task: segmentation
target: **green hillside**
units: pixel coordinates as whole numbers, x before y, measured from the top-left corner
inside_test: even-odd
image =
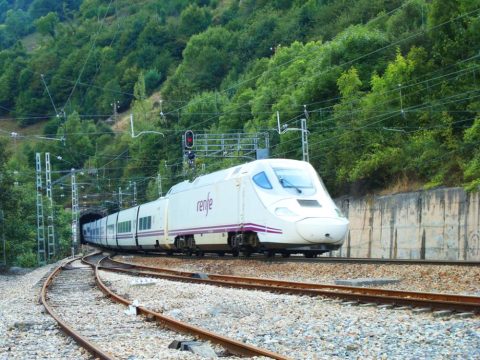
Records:
[[[308,118],[310,161],[323,178],[332,195],[361,194],[395,188],[462,186],[474,190],[480,185],[479,114],[480,4],[473,0],[451,0],[261,1],[205,0],[191,1],[145,0],[141,1],[103,0],[68,1],[62,8],[55,2],[44,0],[21,2],[1,0],[0,9],[0,117],[14,119],[18,125],[15,148],[11,146],[11,129],[1,125],[0,205],[10,222],[6,230],[9,239],[19,239],[16,229],[24,229],[21,241],[9,247],[11,262],[21,254],[28,260],[35,248],[34,152],[50,152],[54,157],[52,164],[54,171],[85,168],[83,191],[85,205],[117,206],[114,194],[120,187],[127,193],[125,202],[131,201],[132,185],[135,181],[139,203],[159,196],[159,176],[163,191],[180,180],[240,162],[246,158],[198,158],[195,170],[186,166],[183,156],[181,138],[188,128],[197,133],[266,132],[270,135],[270,157],[302,158],[300,131],[277,132],[277,111],[282,125],[298,129],[301,118]],[[53,188],[58,205],[69,207],[68,178],[63,189]],[[128,114],[133,112],[135,131],[156,131],[166,135],[148,134],[132,139]],[[111,121],[114,102],[123,116],[114,126]],[[37,123],[47,124],[36,134],[25,130]],[[58,228],[69,224],[66,214]]]

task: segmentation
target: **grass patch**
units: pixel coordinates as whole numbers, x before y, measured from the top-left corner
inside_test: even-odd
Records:
[[[15,145],[19,145],[22,143],[32,143],[36,141],[30,137],[37,135],[43,136],[43,129],[48,120],[40,121],[30,126],[24,127],[20,127],[15,120],[11,119],[0,118],[0,136],[3,138],[8,138],[11,140],[7,147],[10,151],[14,149]],[[14,132],[18,134],[16,141],[12,138],[11,133]],[[26,135],[29,138],[25,138]]]
[[[42,44],[42,40],[46,38],[37,32],[35,32],[24,37],[21,41],[27,52],[27,53],[31,53],[38,49],[41,45]]]

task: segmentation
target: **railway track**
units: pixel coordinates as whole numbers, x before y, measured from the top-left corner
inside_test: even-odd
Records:
[[[288,257],[277,256],[269,257],[259,254],[252,254],[247,257],[219,256],[215,254],[201,254],[201,258],[205,260],[218,260],[220,257],[223,260],[231,261],[254,260],[279,263],[297,262],[302,263],[334,263],[357,264],[383,264],[406,265],[433,265],[456,266],[480,266],[480,261],[454,260],[440,260],[418,259],[395,259],[373,258],[332,257],[322,256],[311,258],[306,258],[301,255],[295,255]],[[144,256],[163,257],[170,258],[173,256],[163,253],[147,253],[141,255]],[[182,255],[175,255],[175,257],[182,259],[192,259],[192,256]]]
[[[357,287],[338,285],[305,283],[228,275],[208,274],[203,274],[152,267],[124,262],[110,258],[101,265],[112,271],[124,272],[136,275],[158,277],[178,281],[209,284],[213,285],[291,294],[328,297],[365,304],[373,304],[393,306],[404,306],[435,310],[449,310],[462,313],[466,312],[480,314],[480,297],[474,296],[429,293]]]
[[[89,298],[95,299],[95,295],[90,293],[94,285],[90,267],[81,265],[78,259],[72,259],[54,270],[47,279],[42,288],[40,299],[47,312],[52,316],[66,334],[75,340],[78,344],[84,348],[97,358],[104,359],[114,359],[113,355],[103,350],[88,338],[88,334],[81,335],[79,329],[72,326],[67,314],[65,313],[69,308],[72,309],[79,307],[92,306],[87,304],[83,301],[85,295]],[[72,270],[68,276],[64,275],[64,270]],[[77,293],[78,289],[82,292],[81,296]],[[93,304],[97,303],[94,300]]]
[[[451,260],[439,260],[417,259],[412,260],[410,259],[392,259],[370,258],[356,258],[334,257],[324,257],[322,256],[314,258],[303,258],[299,256],[286,258],[278,257],[267,259],[264,260],[268,261],[277,262],[296,262],[319,263],[334,263],[357,264],[383,264],[406,265],[429,265],[460,266],[480,266],[480,261],[465,261],[461,260],[457,261]]]
[[[186,333],[196,338],[204,339],[221,346],[231,354],[242,356],[262,356],[277,359],[287,359],[285,356],[239,342],[159,314],[140,306],[136,307],[136,313],[145,316],[144,318],[137,316],[125,316],[123,308],[105,298],[100,290],[96,289],[95,282],[106,295],[115,301],[127,305],[131,305],[130,301],[112,293],[101,280],[98,273],[99,263],[103,257],[101,254],[95,254],[82,260],[74,259],[56,269],[47,279],[42,289],[41,300],[48,313],[53,316],[63,330],[96,358],[109,359],[135,357],[137,351],[141,351],[144,358],[158,358],[173,357],[179,353],[175,350],[169,350],[168,346],[176,336],[172,331]],[[158,327],[155,323],[159,323],[163,327]],[[186,353],[182,358],[189,358]]]

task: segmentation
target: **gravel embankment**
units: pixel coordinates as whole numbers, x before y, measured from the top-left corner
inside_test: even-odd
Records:
[[[95,286],[94,273],[91,267],[75,261],[70,269],[58,276],[50,287],[49,294],[49,303],[63,320],[69,324],[79,333],[90,341],[94,342],[103,351],[113,355],[117,359],[128,359],[132,360],[149,359],[173,359],[198,360],[202,358],[189,352],[181,352],[167,348],[171,342],[178,339],[178,334],[158,326],[155,322],[147,322],[143,317],[126,313],[127,307],[116,303],[105,297],[101,291]],[[187,340],[194,340],[189,335],[182,335]]]
[[[8,275],[0,274],[0,359],[19,359],[23,360],[38,359],[87,359],[90,357],[70,339],[63,335],[52,318],[44,312],[43,306],[39,304],[38,300],[44,276],[51,271],[53,265],[42,267],[24,275]]]
[[[317,263],[304,263],[292,262],[288,263],[266,262],[242,259],[234,260],[217,260],[195,259],[187,260],[178,258],[129,256],[125,257],[119,256],[117,259],[146,265],[193,272],[257,277],[286,280],[332,284],[337,279],[374,278],[392,278],[401,280],[393,285],[386,285],[381,287],[413,291],[447,293],[470,295],[480,296],[480,267],[468,266],[420,265],[361,264]]]
[[[255,291],[219,288],[206,285],[178,283],[155,279],[148,286],[129,276],[104,272],[102,276],[123,296],[138,300],[141,304],[173,317],[245,342],[298,359],[480,359],[480,318],[461,319],[453,318],[435,318],[430,314],[415,314],[407,310],[391,310],[345,305],[317,298],[273,294]],[[284,263],[265,263],[249,260],[233,261],[134,257],[128,259],[159,266],[197,272],[230,274],[329,283],[337,279],[373,277],[390,277],[402,280],[395,288],[423,291],[474,294],[480,296],[480,269],[473,267],[402,265],[367,265]],[[24,275],[0,275],[0,359],[86,359],[90,357],[72,341],[61,333],[52,319],[43,312],[43,307],[38,304],[38,295],[44,277],[53,266],[46,266]],[[192,357],[184,352],[170,353],[170,358]],[[141,350],[132,352],[136,358],[149,358]]]
[[[219,288],[207,285],[178,283],[152,278],[149,286],[130,276],[105,272],[101,275],[116,291],[138,301],[143,305],[167,315],[251,344],[298,359],[475,359],[480,358],[480,322],[479,318],[465,319],[438,319],[429,314],[414,314],[409,310],[389,310],[367,307],[347,306],[331,301],[301,296],[279,295],[255,291]]]
[[[121,359],[137,360],[144,359],[199,359],[203,357],[187,352],[168,349],[168,345],[174,340],[190,340],[191,336],[178,334],[164,329],[151,322],[145,322],[143,318],[125,314],[126,307],[112,302],[96,289],[87,290],[88,286],[79,284],[71,293],[66,292],[61,296],[50,294],[50,305],[61,318],[84,336],[94,341],[99,347]],[[50,265],[38,269],[25,275],[10,275],[0,274],[0,360],[13,359],[25,360],[56,359],[92,359],[92,356],[68,337],[62,333],[55,321],[44,310],[43,305],[39,304],[39,294],[44,281],[54,266]],[[62,283],[59,287],[63,289],[69,286]],[[70,276],[71,270],[66,272],[65,276]],[[107,339],[103,334],[111,334]],[[90,276],[86,282],[93,281]]]

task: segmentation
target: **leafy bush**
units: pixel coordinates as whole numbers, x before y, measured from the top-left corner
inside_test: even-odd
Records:
[[[30,268],[36,267],[38,264],[37,258],[37,254],[31,251],[27,252],[25,252],[18,255],[16,260],[16,264],[21,267]]]

